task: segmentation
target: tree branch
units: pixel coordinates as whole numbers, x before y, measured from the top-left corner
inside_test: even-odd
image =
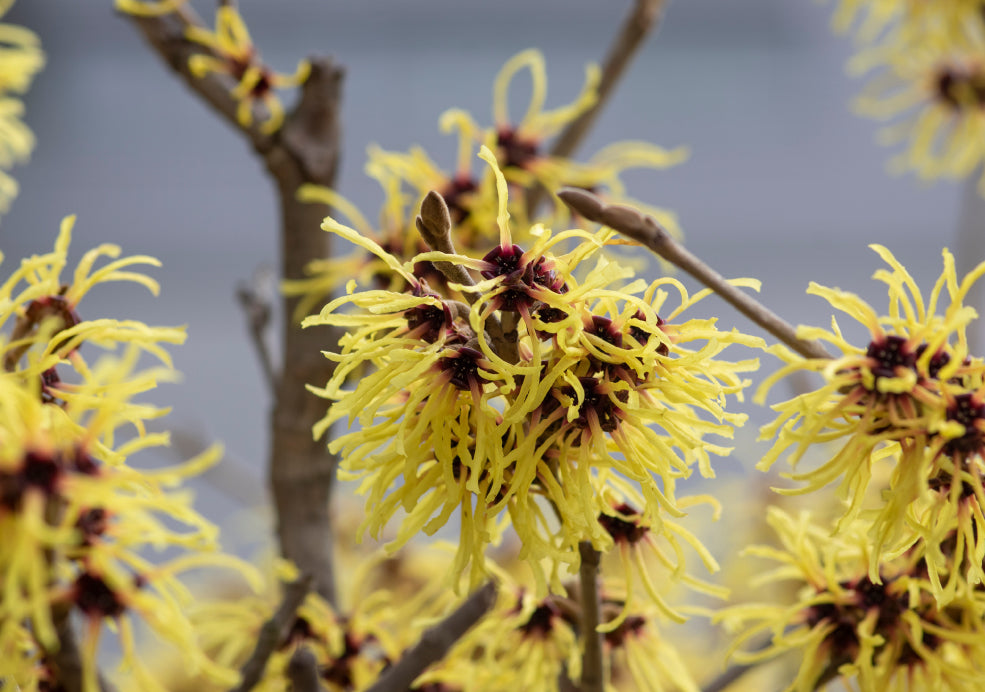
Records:
[[[296,618],[296,613],[310,591],[313,579],[310,575],[305,575],[285,586],[282,602],[269,620],[264,623],[257,638],[257,643],[250,657],[240,669],[242,679],[239,685],[232,692],[249,692],[261,679],[270,656],[283,642]]]
[[[747,672],[758,665],[757,663],[751,663],[749,664],[732,664],[727,669],[717,676],[706,685],[701,688],[701,692],[721,692],[726,689],[741,678]]]
[[[581,634],[584,641],[584,649],[582,653],[582,673],[580,687],[581,692],[604,692],[604,674],[602,636],[597,630],[600,620],[599,591],[597,581],[600,563],[600,552],[594,549],[589,541],[583,541],[578,544],[581,558],[580,580],[581,620],[580,624]]]
[[[635,7],[626,18],[619,32],[611,44],[604,63],[595,103],[567,125],[552,145],[549,156],[558,157],[568,157],[578,148],[590,130],[645,38],[659,23],[665,0],[635,0]]]
[[[982,177],[983,171],[980,165],[965,181],[963,186],[959,217],[954,246],[957,275],[961,277],[973,270],[985,257],[985,200],[978,190],[978,182]],[[967,328],[968,349],[970,353],[980,355],[985,347],[985,322],[976,319]],[[964,302],[974,308],[980,316],[985,314],[985,282],[979,281],[969,291]]]
[[[69,603],[53,605],[52,612],[53,622],[59,643],[58,651],[46,652],[45,657],[47,661],[52,667],[59,689],[65,692],[84,692],[82,659],[75,634],[72,628],[70,614],[71,608]],[[107,682],[101,673],[97,671],[97,681],[99,688],[102,692],[115,692],[115,688]]]
[[[291,692],[320,692],[321,688],[319,681],[316,656],[305,646],[300,646],[294,653],[287,666],[287,677],[291,684]]]
[[[603,224],[622,233],[683,270],[717,293],[737,310],[798,353],[807,358],[832,358],[819,342],[802,340],[797,337],[795,328],[756,300],[729,283],[717,272],[674,240],[653,218],[627,206],[606,204],[596,196],[586,191],[572,188],[564,188],[558,194],[561,200],[574,211],[588,220]]]
[[[246,316],[250,335],[256,349],[262,373],[272,395],[276,390],[277,375],[266,337],[266,331],[269,326],[272,310],[271,300],[266,294],[262,286],[261,272],[257,271],[251,283],[242,282],[237,288],[236,296]]]
[[[339,116],[343,70],[326,57],[311,58],[311,71],[301,90],[300,100],[279,130],[268,136],[259,130],[265,114],[256,112],[252,125],[243,128],[236,119],[237,100],[230,95],[231,80],[212,72],[199,79],[190,73],[187,58],[206,49],[185,39],[186,28],[202,24],[190,9],[159,17],[130,17],[159,56],[181,77],[191,90],[248,139],[276,183],[280,206],[281,228],[281,279],[303,279],[303,267],[312,259],[330,256],[329,235],[320,230],[322,220],[330,211],[327,205],[297,201],[296,191],[304,182],[333,187],[340,153]],[[312,440],[312,427],[325,413],[325,402],[306,391],[305,384],[324,384],[331,376],[333,365],[320,352],[335,345],[338,331],[327,329],[302,330],[287,318],[281,334],[284,366],[277,380],[271,422],[269,478],[273,493],[281,553],[296,564],[303,573],[314,575],[314,589],[334,605],[335,591],[329,501],[336,466],[323,441]],[[298,298],[282,299],[283,315],[292,316]]]
[[[567,125],[554,141],[547,155],[557,158],[568,158],[576,151],[590,131],[600,113],[607,103],[628,66],[650,31],[658,25],[665,0],[634,0],[635,6],[626,19],[610,46],[603,65],[595,102]],[[532,218],[547,191],[541,184],[535,184],[528,192],[526,204],[528,215]]]
[[[429,666],[442,659],[453,645],[492,607],[496,600],[498,588],[494,581],[490,581],[472,594],[454,611],[441,622],[423,633],[418,643],[404,654],[400,661],[385,671],[367,692],[406,692],[417,677]]]

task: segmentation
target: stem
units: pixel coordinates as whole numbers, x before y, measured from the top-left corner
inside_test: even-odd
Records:
[[[635,7],[626,18],[619,32],[614,39],[606,56],[598,89],[596,102],[575,119],[569,123],[555,141],[550,151],[551,157],[568,157],[578,148],[590,130],[645,38],[659,23],[665,0],[635,0]]]
[[[432,190],[427,194],[422,202],[420,215],[416,216],[416,227],[427,245],[433,250],[452,255],[457,254],[451,235],[452,225],[450,214],[444,199],[440,194]],[[495,352],[505,360],[515,364],[519,358],[515,330],[511,339],[505,327],[509,314],[504,314],[502,322],[496,315],[490,315],[485,322]],[[466,286],[475,286],[473,278],[465,267],[449,262],[433,262],[432,264],[451,282]],[[471,292],[463,292],[465,299],[473,305],[479,298],[478,294]]]
[[[665,0],[634,0],[635,5],[611,43],[603,65],[595,103],[568,124],[555,140],[548,155],[555,158],[568,158],[575,152],[586,137],[617,86],[626,69],[649,33],[658,25]],[[526,205],[528,216],[532,217],[547,190],[538,183],[529,190]]]
[[[269,325],[272,311],[271,303],[257,286],[248,284],[244,282],[239,285],[235,294],[246,316],[251,339],[256,349],[262,372],[271,394],[275,393],[277,376],[266,337],[266,331]]]
[[[264,623],[259,633],[254,651],[240,670],[242,678],[240,683],[232,692],[247,692],[259,683],[263,675],[267,662],[272,654],[284,641],[296,617],[296,613],[310,591],[313,580],[310,575],[306,575],[285,586],[282,602],[268,621]]]
[[[746,673],[757,665],[756,662],[751,664],[735,664],[731,665],[723,672],[706,685],[701,688],[701,692],[721,692],[736,682]]]
[[[492,607],[496,600],[498,588],[495,582],[490,581],[473,593],[454,611],[441,622],[423,633],[418,643],[404,654],[398,662],[383,673],[367,692],[406,692],[417,677],[429,666],[442,659],[456,642]]]
[[[558,194],[559,198],[574,211],[590,221],[600,223],[622,233],[683,270],[717,293],[741,313],[805,358],[818,358],[831,359],[830,355],[819,342],[799,339],[796,335],[796,329],[755,299],[727,282],[722,276],[677,242],[650,217],[629,206],[605,204],[596,196],[586,191],[572,188],[564,188]]]
[[[985,259],[985,199],[978,190],[978,181],[982,178],[983,170],[981,166],[965,180],[955,243],[955,260],[957,275],[961,277],[973,270],[978,263]],[[971,354],[981,355],[985,346],[984,321],[973,321],[967,330],[968,348]],[[980,317],[985,315],[985,282],[979,281],[969,292],[965,300],[966,304],[974,307]]]
[[[319,681],[317,662],[315,655],[305,646],[300,646],[291,657],[287,667],[287,677],[290,683],[292,692],[319,692],[322,688]]]
[[[580,569],[581,633],[585,643],[582,658],[582,672],[580,688],[581,692],[604,692],[604,672],[602,636],[597,630],[600,620],[599,591],[597,581],[600,563],[600,552],[594,549],[590,541],[580,541],[579,546],[581,561]]]
[[[451,255],[457,254],[451,236],[452,225],[449,211],[446,203],[440,194],[432,190],[425,197],[421,205],[421,213],[416,218],[416,227],[427,245],[433,250]],[[465,267],[450,262],[436,261],[431,263],[451,282],[466,286],[472,286],[476,283]],[[467,292],[463,295],[471,304],[479,298],[475,293]]]
[[[45,657],[52,667],[57,683],[57,688],[66,692],[83,692],[83,675],[82,658],[71,622],[70,614],[71,608],[69,604],[63,603],[52,606],[52,617],[59,644],[58,651],[46,652]],[[97,681],[99,689],[103,692],[114,692],[114,688],[105,679],[101,673],[97,671]]]

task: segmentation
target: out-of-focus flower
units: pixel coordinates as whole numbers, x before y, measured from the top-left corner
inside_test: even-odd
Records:
[[[847,29],[861,16],[857,36],[864,45],[849,63],[849,70],[856,74],[874,73],[856,102],[857,110],[864,115],[882,120],[894,120],[880,132],[880,139],[886,144],[903,146],[904,150],[890,161],[890,171],[898,173],[911,171],[924,180],[941,178],[960,179],[974,174],[985,160],[985,14],[982,0],[943,0],[939,3],[916,0],[842,0],[835,18],[836,28]],[[985,177],[979,181],[979,191],[985,195]]]
[[[267,118],[260,126],[260,131],[266,134],[276,132],[283,123],[284,110],[274,90],[298,86],[306,80],[310,70],[310,64],[302,60],[293,75],[283,75],[270,70],[261,60],[251,39],[245,23],[238,11],[233,5],[222,5],[217,10],[215,31],[193,26],[186,31],[186,38],[208,49],[209,53],[196,54],[189,58],[189,68],[193,74],[200,78],[212,72],[231,76],[237,83],[230,94],[238,101],[237,120],[243,127],[251,127],[254,117],[254,107],[258,101],[267,108]]]
[[[553,196],[564,185],[590,188],[612,201],[628,202],[620,175],[624,170],[637,167],[663,169],[680,163],[688,157],[685,148],[665,149],[646,142],[618,142],[603,149],[585,163],[549,154],[549,141],[595,103],[600,72],[596,66],[588,66],[583,89],[572,103],[552,110],[545,109],[547,81],[543,55],[535,50],[525,50],[509,59],[495,78],[493,90],[493,125],[482,128],[469,113],[454,108],[442,114],[439,122],[442,132],[455,134],[459,141],[456,165],[452,173],[443,169],[417,147],[406,154],[372,149],[367,170],[377,179],[392,175],[410,187],[416,204],[430,191],[437,191],[445,198],[455,227],[455,238],[464,255],[487,248],[498,206],[495,180],[489,168],[477,176],[471,171],[476,147],[484,145],[493,150],[499,168],[511,185],[510,213],[517,221],[518,243],[530,242],[525,234],[532,224],[530,198],[544,194],[550,202],[548,214],[536,218],[555,227],[570,223],[568,208]],[[526,111],[517,121],[510,117],[509,95],[515,76],[527,71],[531,79],[531,92]],[[664,209],[648,208],[669,231],[679,233],[676,218]]]
[[[761,399],[775,380],[800,369],[822,373],[825,385],[773,407],[780,416],[761,431],[761,438],[774,439],[773,446],[757,467],[767,470],[787,450],[794,467],[811,446],[836,442],[840,447],[828,461],[814,469],[787,474],[788,478],[805,483],[802,488],[780,489],[782,493],[798,494],[811,492],[840,479],[839,496],[848,503],[839,525],[844,527],[860,514],[874,465],[882,460],[896,464],[887,492],[872,518],[871,580],[878,581],[878,561],[884,550],[899,550],[917,538],[913,530],[906,530],[908,513],[915,502],[943,486],[951,488],[950,478],[961,477],[971,457],[956,453],[968,445],[977,449],[977,409],[974,400],[982,386],[985,365],[968,355],[965,331],[976,313],[962,302],[974,282],[985,272],[985,262],[958,282],[951,253],[943,251],[944,269],[926,301],[911,276],[885,247],[871,246],[889,266],[873,275],[888,286],[889,312],[882,317],[856,295],[811,283],[808,292],[822,297],[870,330],[870,342],[862,348],[849,343],[834,319],[831,330],[800,327],[799,336],[829,341],[840,353],[835,359],[796,359],[765,381],[757,396]],[[944,493],[958,501],[962,491]]]
[[[171,364],[163,344],[183,342],[184,329],[151,327],[137,321],[85,320],[79,315],[78,303],[95,284],[130,280],[156,291],[157,283],[129,267],[157,262],[141,256],[118,259],[119,248],[105,244],[83,255],[69,283],[62,283],[73,219],[64,221],[53,252],[28,258],[0,286],[0,328],[13,322],[9,335],[0,335],[0,534],[0,572],[5,576],[0,591],[0,646],[20,646],[40,681],[46,681],[50,654],[60,646],[57,623],[77,611],[87,621],[80,649],[84,692],[97,691],[96,662],[100,636],[107,624],[118,635],[124,663],[144,690],[160,689],[134,652],[134,619],[147,624],[161,638],[178,647],[189,666],[226,685],[235,683],[237,672],[217,665],[204,655],[184,611],[192,596],[176,577],[185,570],[210,566],[231,568],[251,581],[253,573],[245,564],[216,550],[217,529],[190,508],[188,495],[169,492],[176,484],[217,462],[221,450],[215,448],[177,467],[140,472],[127,459],[140,450],[168,443],[167,433],[148,433],[145,423],[167,412],[132,399],[174,375],[168,367],[137,370],[140,355],[146,351]],[[89,361],[79,351],[92,345],[120,352]],[[173,550],[177,555],[165,561],[150,561],[145,555],[147,548]],[[114,261],[96,266],[103,255]],[[15,677],[17,685],[33,684]]]
[[[771,507],[768,518],[780,538],[781,547],[755,546],[745,552],[778,562],[777,567],[762,574],[761,585],[790,580],[803,584],[794,605],[765,603],[738,605],[726,609],[717,616],[731,629],[741,632],[730,651],[737,662],[756,663],[795,651],[801,662],[796,677],[786,691],[811,692],[839,675],[848,687],[866,692],[942,689],[970,692],[979,688],[985,633],[977,600],[969,598],[955,600],[945,609],[939,609],[927,583],[905,562],[885,562],[879,583],[868,578],[866,527],[857,525],[842,538],[832,538],[825,529],[812,525],[806,512],[795,518]],[[765,647],[752,651],[736,651],[766,633],[772,638]]]
[[[115,7],[119,11],[136,16],[161,16],[172,13],[180,8],[188,0],[115,0]]]
[[[27,90],[34,76],[44,66],[44,57],[38,37],[26,28],[9,24],[0,24],[0,170],[0,213],[6,212],[18,191],[18,184],[6,171],[16,163],[26,161],[34,147],[34,136],[23,120],[24,106],[19,96]],[[13,0],[4,0],[0,5],[0,16],[4,15],[13,4]]]

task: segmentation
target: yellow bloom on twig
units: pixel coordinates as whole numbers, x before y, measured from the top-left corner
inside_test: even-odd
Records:
[[[210,52],[193,55],[189,59],[189,70],[200,79],[211,72],[230,76],[236,83],[229,94],[238,101],[237,120],[244,127],[252,127],[256,103],[261,102],[267,111],[267,118],[260,126],[260,132],[271,134],[277,131],[283,123],[284,115],[283,107],[275,92],[276,89],[298,86],[306,80],[311,67],[307,61],[301,61],[293,75],[285,75],[273,72],[260,59],[243,19],[236,8],[232,4],[219,6],[216,15],[216,27],[214,31],[195,26],[190,27],[186,34],[187,39],[206,48]]]
[[[977,313],[963,302],[971,287],[985,272],[985,262],[958,282],[952,254],[943,250],[944,268],[926,300],[910,274],[885,247],[871,246],[890,267],[877,271],[874,277],[888,286],[889,314],[881,315],[854,294],[813,284],[807,292],[820,296],[868,329],[871,341],[863,347],[850,343],[834,318],[831,329],[800,327],[798,336],[829,341],[841,354],[832,359],[794,360],[764,383],[756,397],[761,399],[776,380],[798,370],[819,372],[825,380],[821,387],[774,406],[780,416],[761,430],[761,438],[774,440],[772,448],[757,466],[766,471],[785,452],[795,468],[803,455],[814,445],[833,443],[838,447],[831,458],[817,468],[785,474],[804,486],[779,490],[786,495],[812,492],[840,479],[838,494],[847,504],[838,526],[845,527],[862,513],[874,463],[895,464],[888,488],[871,514],[873,540],[869,577],[876,582],[880,557],[907,548],[924,531],[913,512],[927,512],[941,503],[927,503],[932,496],[959,504],[970,495],[951,479],[980,476],[984,409],[981,402],[985,364],[968,354],[966,330]],[[941,539],[939,521],[933,520],[931,532]],[[978,479],[968,487],[982,486]]]

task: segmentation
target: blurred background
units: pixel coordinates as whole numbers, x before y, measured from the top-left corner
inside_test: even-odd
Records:
[[[643,49],[582,151],[586,156],[617,139],[644,139],[667,147],[690,146],[691,160],[671,170],[628,174],[630,195],[677,212],[690,249],[726,275],[761,278],[764,301],[793,323],[827,324],[831,313],[826,303],[803,293],[810,280],[854,290],[883,310],[885,291],[868,277],[881,265],[867,243],[888,245],[927,290],[941,270],[940,248],[952,245],[965,193],[962,186],[886,176],[887,151],[874,143],[878,124],[851,115],[850,102],[862,84],[844,75],[851,42],[828,31],[831,5],[807,0],[680,0],[670,3],[659,31]],[[156,255],[165,265],[152,273],[164,287],[158,300],[129,285],[100,287],[82,303],[82,317],[135,317],[153,324],[188,324],[189,342],[173,352],[184,382],[160,388],[154,401],[174,407],[167,426],[226,444],[240,498],[204,486],[205,512],[218,519],[247,501],[262,501],[269,401],[234,289],[260,266],[276,264],[275,196],[261,166],[238,135],[194,100],[143,43],[137,31],[111,10],[111,2],[44,3],[21,0],[6,19],[39,33],[49,61],[26,98],[29,122],[39,141],[31,163],[13,169],[22,191],[0,226],[0,246],[10,261],[51,248],[61,217],[78,213],[73,255],[102,242],[119,243],[126,253]],[[451,105],[471,110],[483,124],[490,121],[492,80],[502,63],[521,49],[538,46],[546,55],[550,81],[548,107],[570,102],[582,84],[585,63],[600,60],[631,2],[627,0],[498,0],[494,3],[464,3],[459,0],[241,0],[241,9],[264,56],[275,69],[291,72],[299,58],[315,52],[332,54],[347,67],[343,110],[345,151],[338,189],[373,219],[382,195],[362,171],[365,147],[372,142],[394,150],[420,143],[444,166],[452,168],[455,142],[438,133],[437,117]],[[719,325],[755,329],[725,307]],[[743,464],[755,463],[756,448],[742,446]],[[749,407],[754,424],[766,421],[769,412]],[[195,2],[200,14],[211,16],[210,4]]]

